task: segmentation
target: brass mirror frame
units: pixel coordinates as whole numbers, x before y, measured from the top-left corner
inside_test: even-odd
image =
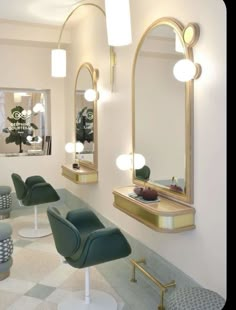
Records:
[[[184,194],[170,190],[146,181],[142,181],[135,178],[135,171],[133,167],[133,183],[140,186],[148,185],[149,187],[157,190],[159,194],[172,200],[180,201],[186,203],[193,203],[193,116],[194,80],[191,80],[185,83],[185,175],[186,189]],[[146,30],[139,41],[135,54],[132,70],[132,138],[133,144],[132,142],[133,156],[135,152],[135,71],[138,55],[147,34],[154,28],[161,25],[167,25],[173,28],[179,36],[185,51],[185,58],[194,61],[192,48],[196,43],[200,34],[200,30],[198,25],[194,23],[191,23],[184,27],[181,22],[173,18],[167,17],[163,17],[153,22]],[[187,43],[185,40],[185,33],[191,28],[193,34],[191,39],[188,38]]]
[[[94,146],[93,163],[90,162],[85,160],[79,160],[79,165],[95,170],[99,169],[98,168],[98,152],[97,125],[97,106],[98,94],[97,97],[94,101],[93,104],[93,124],[94,134],[93,132]],[[99,71],[92,66],[92,64],[85,62],[78,69],[75,81],[74,96],[74,112],[75,118],[74,122],[75,126],[75,134],[76,132],[76,97],[77,83],[79,75],[82,69],[84,68],[88,70],[91,77],[93,89],[98,93],[97,90],[97,81],[99,77]],[[76,138],[76,133],[75,136],[75,140],[77,143]]]

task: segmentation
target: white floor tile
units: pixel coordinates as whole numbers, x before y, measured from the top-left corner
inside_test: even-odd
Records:
[[[21,294],[23,294],[25,293],[32,288],[35,284],[35,282],[27,281],[18,279],[10,278],[10,277],[0,282],[0,290],[10,292]]]
[[[15,302],[6,309],[7,310],[30,310],[37,309],[35,308],[43,302],[39,299],[34,298],[32,297],[26,296],[22,296]]]

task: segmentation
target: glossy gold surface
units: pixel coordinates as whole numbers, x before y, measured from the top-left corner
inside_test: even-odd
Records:
[[[94,148],[93,157],[93,161],[91,162],[84,160],[80,160],[80,165],[83,166],[87,167],[91,169],[97,170],[98,166],[98,153],[97,149],[98,149],[97,143],[98,145],[97,132],[97,102],[98,98],[96,98],[93,103],[93,138]],[[86,62],[81,65],[78,70],[76,77],[75,84],[74,97],[75,105],[74,114],[75,118],[74,122],[75,126],[75,137],[76,135],[76,103],[77,105],[76,98],[76,91],[78,87],[79,89],[78,80],[81,70],[86,69],[88,72],[91,78],[92,89],[97,92],[97,81],[99,77],[99,73],[98,69],[95,69],[90,63]]]
[[[135,170],[133,170],[133,183],[142,186],[147,185],[152,188],[156,189],[160,194],[167,198],[185,203],[193,203],[193,130],[193,114],[194,94],[193,92],[194,80],[191,80],[185,83],[185,153],[183,158],[185,170],[184,176],[185,184],[185,190],[182,192],[174,191],[166,186],[162,186],[156,183],[147,181],[146,184],[135,176]],[[183,58],[189,59],[194,62],[193,51],[192,47],[195,45],[199,38],[200,33],[200,29],[198,25],[194,23],[190,23],[185,27],[181,22],[176,19],[168,17],[164,17],[153,22],[146,30],[142,36],[137,47],[133,63],[132,76],[132,109],[133,143],[133,154],[137,152],[137,145],[135,145],[135,131],[138,125],[135,119],[135,103],[137,99],[135,97],[135,77],[137,60],[146,37],[151,31],[160,26],[170,26],[178,36],[184,50]],[[201,75],[201,68],[199,64],[196,64],[197,70],[196,79]],[[149,135],[156,135],[153,132]]]
[[[164,284],[159,280],[151,274],[144,269],[140,264],[141,263],[146,263],[145,259],[139,260],[139,261],[131,259],[132,260],[130,260],[133,266],[133,278],[130,280],[133,282],[137,282],[136,278],[135,277],[135,268],[137,268],[147,277],[156,285],[158,286],[161,291],[161,299],[160,303],[158,307],[158,310],[165,310],[164,303],[164,294],[167,290],[170,287],[174,287],[176,286],[176,282],[174,280],[166,284]]]
[[[194,229],[195,228],[194,219],[195,213],[195,209],[191,207],[161,197],[159,202],[152,202],[144,203],[136,199],[129,196],[129,194],[133,192],[134,186],[128,186],[126,187],[117,188],[113,191],[114,199],[114,206],[130,216],[136,219],[140,222],[153,229],[160,232],[169,232],[171,233]]]
[[[98,172],[94,170],[84,167],[81,166],[79,169],[73,169],[71,165],[62,165],[62,175],[71,181],[77,184],[81,184],[96,183],[98,182]]]

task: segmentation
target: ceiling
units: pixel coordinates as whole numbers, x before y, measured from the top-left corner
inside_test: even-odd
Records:
[[[54,25],[61,25],[65,19],[72,10],[76,4],[83,0],[0,0],[0,19],[15,21],[20,21],[24,22],[45,24]]]

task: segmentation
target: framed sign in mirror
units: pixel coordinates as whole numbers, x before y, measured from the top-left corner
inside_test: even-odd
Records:
[[[190,24],[185,27],[178,21],[172,18],[162,18],[155,21],[144,33],[138,45],[134,59],[132,77],[133,89],[132,99],[133,113],[133,154],[138,153],[143,155],[146,160],[146,164],[150,169],[150,175],[148,179],[143,179],[138,176],[140,171],[133,170],[133,182],[138,185],[147,185],[157,190],[160,195],[182,202],[189,203],[193,203],[193,87],[194,79],[185,82],[178,80],[174,75],[174,66],[182,59],[193,61],[193,46],[199,38],[199,28],[197,24]]]
[[[32,89],[6,88],[0,88],[0,156],[13,156],[46,155],[51,155],[52,140],[51,131],[50,98],[50,90],[44,89],[40,90]]]
[[[93,169],[97,170],[97,163],[98,159],[97,156],[97,103],[98,95],[97,88],[98,70],[93,68],[93,66],[89,63],[83,63],[78,70],[75,86],[75,130],[76,146],[76,157],[79,161],[80,165]]]

